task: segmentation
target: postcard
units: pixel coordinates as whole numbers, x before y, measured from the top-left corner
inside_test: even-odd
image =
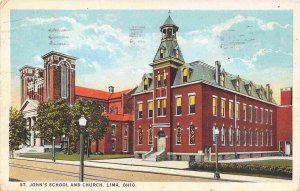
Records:
[[[299,190],[299,87],[298,83],[299,65],[299,22],[299,3],[295,1],[228,1],[212,2],[203,0],[186,2],[182,1],[47,1],[21,1],[14,0],[1,2],[1,92],[1,161],[1,190],[171,190]]]

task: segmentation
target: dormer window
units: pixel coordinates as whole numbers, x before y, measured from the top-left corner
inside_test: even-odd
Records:
[[[183,83],[186,83],[188,80],[188,70],[189,69],[185,68],[183,70],[183,80],[182,78]]]
[[[239,91],[240,91],[240,82],[238,78],[236,81],[236,90]]]
[[[148,77],[147,76],[144,80],[144,90],[147,90],[148,89],[149,81]]]
[[[252,84],[250,83],[248,87],[248,94],[251,95],[252,95]]]
[[[160,58],[163,58],[164,57],[165,49],[162,47],[160,50]]]

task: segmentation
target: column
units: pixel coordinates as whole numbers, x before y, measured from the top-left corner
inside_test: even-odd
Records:
[[[29,130],[30,130],[30,118],[26,118],[26,129]],[[26,143],[26,145],[30,145],[30,140],[27,140]],[[29,134],[28,137],[30,136]]]
[[[37,137],[35,137],[35,146],[41,146],[41,138]],[[36,117],[34,117],[33,120],[33,125],[34,125],[36,121]],[[35,134],[39,134],[39,131],[35,131]]]
[[[33,128],[33,122],[34,124],[33,119],[34,118],[29,118],[30,122],[30,133],[31,131],[30,144],[32,148],[34,145],[34,132],[32,126]]]

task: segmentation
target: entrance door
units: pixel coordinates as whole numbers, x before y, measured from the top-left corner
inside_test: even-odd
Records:
[[[290,146],[290,142],[288,141],[286,141],[285,148],[285,153],[286,155],[290,155],[291,153],[290,154],[291,149]]]
[[[164,137],[159,137],[157,143],[157,152],[163,151],[165,149],[166,145],[166,138]]]

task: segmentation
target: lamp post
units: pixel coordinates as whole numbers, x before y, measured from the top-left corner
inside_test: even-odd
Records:
[[[79,181],[82,182],[83,182],[84,172],[84,144],[85,128],[87,121],[85,117],[83,116],[85,115],[81,115],[80,120],[79,118],[80,134],[80,174]]]
[[[52,159],[54,163],[55,161],[55,138],[53,135],[52,149],[52,155],[53,153]]]
[[[220,179],[220,174],[218,168],[218,139],[219,131],[217,127],[215,127],[215,141],[216,139],[215,146],[216,160],[216,170],[214,174],[214,178],[216,179]]]

